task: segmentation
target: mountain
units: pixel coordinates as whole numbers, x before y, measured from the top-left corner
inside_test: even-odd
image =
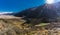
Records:
[[[60,10],[59,6],[60,7],[60,2],[57,2],[59,3],[50,4],[45,4],[41,6],[30,8],[22,11],[16,14],[15,15],[15,16],[22,17],[23,17],[28,20],[32,19],[36,19],[37,20],[33,22],[36,23],[37,21],[41,22],[40,21],[48,22],[57,21],[57,17],[59,17],[60,15],[59,16]],[[56,4],[57,4],[59,5],[57,6]],[[43,20],[40,20],[41,19]]]
[[[0,12],[0,15],[13,15],[17,13],[11,12]]]

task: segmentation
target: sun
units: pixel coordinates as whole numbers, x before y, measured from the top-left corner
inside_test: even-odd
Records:
[[[46,0],[46,3],[49,4],[53,4],[54,2],[54,0]]]

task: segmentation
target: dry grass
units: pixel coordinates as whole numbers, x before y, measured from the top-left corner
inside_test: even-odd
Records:
[[[47,23],[43,23],[33,26],[30,25],[32,24],[27,24],[21,25],[26,22],[24,21],[26,20],[24,20],[20,18],[16,18],[14,17],[12,20],[12,18],[10,19],[11,18],[7,19],[3,18],[5,19],[1,18],[0,21],[0,35],[60,35],[60,31],[56,31],[52,29],[53,30],[47,29],[46,30],[47,25],[50,25],[48,24],[50,23],[46,24]]]

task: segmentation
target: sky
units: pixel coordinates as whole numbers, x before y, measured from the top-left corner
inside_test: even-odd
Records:
[[[44,4],[46,0],[0,0],[0,12],[19,12],[26,9],[39,6]],[[58,1],[60,0],[56,0],[54,1]]]
[[[44,4],[44,0],[0,0],[0,12],[17,12],[30,8],[39,6],[43,4]]]

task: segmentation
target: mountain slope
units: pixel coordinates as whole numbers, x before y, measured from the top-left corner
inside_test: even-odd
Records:
[[[50,4],[50,5],[49,4],[45,4],[41,6],[35,7],[35,8],[29,8],[29,9],[20,12],[19,13],[15,14],[15,16],[18,16],[18,17],[24,17],[25,19],[30,20],[30,19],[36,19],[36,21],[34,21],[34,23],[37,22],[37,20],[42,18],[42,21],[44,21],[44,22],[56,21],[58,16],[59,16],[55,6],[56,7],[55,4],[58,4],[58,3],[55,3],[55,4]],[[38,23],[41,21],[40,19]],[[59,4],[60,4],[60,3]]]

